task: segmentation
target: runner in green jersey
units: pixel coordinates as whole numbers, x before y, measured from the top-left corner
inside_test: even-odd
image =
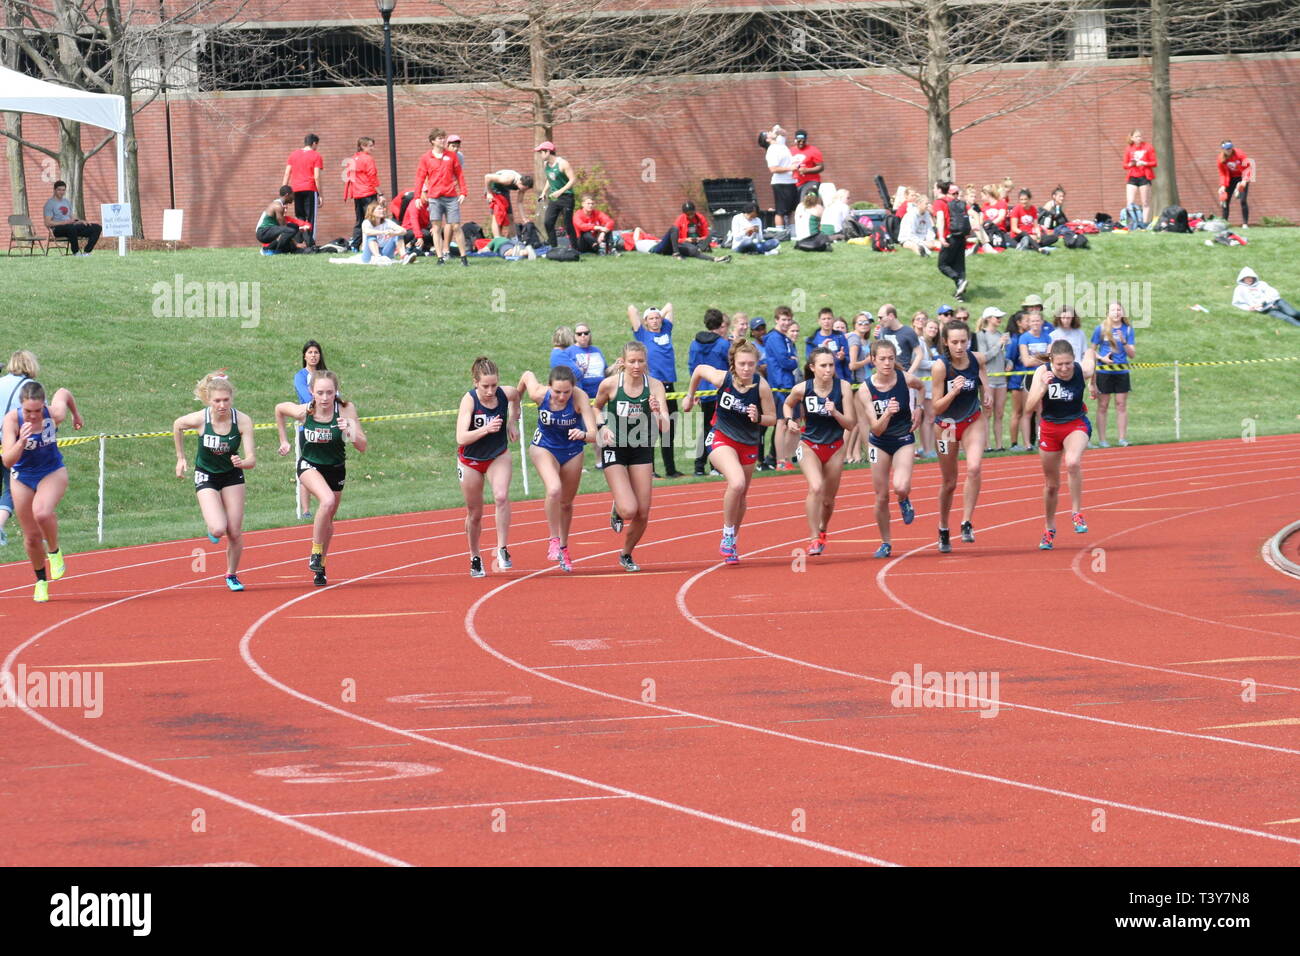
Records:
[[[302,422],[301,453],[296,466],[299,479],[318,503],[314,518],[312,552],[308,563],[317,587],[327,585],[325,562],[333,531],[333,520],[341,499],[346,478],[345,443],[350,441],[358,452],[365,452],[367,440],[359,422],[355,404],[340,402],[338,379],[333,371],[321,370],[313,375],[310,382],[312,401],[302,404],[285,402],[276,405],[276,425],[280,441],[279,454],[285,457],[292,449],[285,432],[286,419]]]
[[[198,430],[199,444],[194,465],[194,479],[196,494],[207,529],[208,539],[215,544],[226,536],[227,572],[225,582],[230,591],[241,591],[245,588],[236,575],[243,548],[242,525],[245,507],[245,471],[255,466],[254,436],[252,418],[232,408],[234,388],[224,372],[213,372],[205,376],[196,386],[195,397],[206,406],[203,410],[179,417],[173,424],[173,435],[177,455],[176,476],[185,477],[186,467],[182,433],[186,430]]]

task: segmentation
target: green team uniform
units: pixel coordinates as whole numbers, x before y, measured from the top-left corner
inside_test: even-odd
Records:
[[[613,465],[648,465],[653,463],[653,451],[658,432],[657,421],[650,408],[651,379],[648,375],[644,377],[642,393],[636,398],[629,397],[624,387],[624,375],[620,372],[617,386],[610,404],[613,410],[606,423],[615,437],[615,446],[602,449],[601,468]]]
[[[345,440],[339,423],[340,417],[339,404],[336,400],[332,419],[327,423],[317,421],[310,412],[304,420],[301,433],[301,453],[297,469],[299,475],[308,470],[315,470],[322,474],[330,488],[336,492],[342,490],[345,478],[345,463],[346,459]]]
[[[204,409],[203,425],[199,431],[199,446],[194,465],[196,491],[206,488],[217,490],[232,485],[245,483],[243,471],[231,462],[231,456],[237,454],[241,446],[242,436],[238,427],[238,412],[231,408],[231,430],[225,434],[217,433],[213,427],[211,409]]]
[[[544,170],[548,185],[548,195],[567,186],[570,181],[568,177],[562,170],[558,161],[552,164],[544,164]]]

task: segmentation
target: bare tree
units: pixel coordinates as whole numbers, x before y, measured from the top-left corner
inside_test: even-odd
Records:
[[[1027,108],[1089,78],[1098,60],[1075,25],[1086,4],[1077,0],[982,2],[943,0],[825,4],[824,0],[798,0],[766,11],[778,27],[778,45],[773,51],[774,62],[785,69],[821,70],[871,92],[925,112],[928,126],[928,180],[952,179],[952,137],[987,121]],[[898,76],[908,81],[900,92]]]

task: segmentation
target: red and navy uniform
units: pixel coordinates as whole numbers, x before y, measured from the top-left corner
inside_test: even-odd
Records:
[[[827,410],[827,402],[833,403],[836,409],[842,408],[843,389],[840,379],[834,378],[829,395],[824,398],[817,394],[812,380],[806,381],[803,402],[805,421],[802,442],[810,447],[824,464],[842,447],[844,429],[834,415]]]
[[[1074,431],[1084,431],[1090,438],[1092,431],[1084,400],[1085,378],[1080,364],[1076,362],[1071,378],[1065,382],[1050,374],[1047,379],[1047,388],[1042,405],[1042,420],[1040,424],[1039,449],[1048,452],[1058,452],[1062,450],[1065,437]]]
[[[750,420],[748,413],[750,407],[758,407],[761,417],[761,376],[755,376],[750,388],[743,391],[736,387],[732,374],[728,372],[721,387],[717,390],[717,401],[712,429],[708,436],[706,447],[710,451],[719,446],[731,447],[736,450],[742,464],[753,464],[757,462],[759,443],[761,439],[761,425]]]
[[[485,474],[491,462],[507,450],[507,430],[504,425],[500,430],[490,433],[470,444],[458,448],[458,460],[463,464]],[[509,403],[504,391],[498,386],[495,397],[496,404],[494,408],[487,407],[480,401],[476,389],[470,389],[468,393],[472,399],[474,407],[471,414],[470,429],[475,430],[484,427],[493,417],[502,418],[508,411]]]
[[[954,379],[959,376],[965,379],[958,396],[953,399],[943,415],[935,417],[936,425],[943,426],[955,426],[954,438],[959,441],[967,428],[981,414],[979,369],[978,360],[968,352],[966,368],[958,369],[953,366],[951,358],[937,360],[934,365],[943,365],[945,369],[945,391],[951,393],[954,389]]]
[[[912,431],[911,389],[907,386],[905,376],[896,370],[893,385],[885,389],[876,387],[873,376],[868,378],[866,383],[877,419],[884,415],[890,399],[897,400],[899,408],[890,421],[883,434],[868,433],[869,444],[892,456],[903,446],[915,444],[915,437]]]

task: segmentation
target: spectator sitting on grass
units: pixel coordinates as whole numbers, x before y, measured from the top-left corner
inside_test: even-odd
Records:
[[[1011,211],[1009,216],[1010,234],[1018,248],[1027,250],[1036,248],[1035,243],[1042,237],[1042,231],[1037,221],[1038,212],[1032,201],[1032,194],[1027,188],[1019,191],[1019,202]]]
[[[730,256],[716,257],[710,256],[704,251],[710,248],[711,242],[709,225],[704,216],[696,211],[695,204],[689,200],[682,204],[682,212],[672,225],[665,231],[665,235],[648,251],[654,254],[671,255],[677,258],[691,257],[720,262],[730,261]]]
[[[380,202],[374,202],[366,209],[366,216],[362,224],[362,243],[360,261],[367,264],[388,265],[397,257],[409,262],[414,258],[413,254],[408,257],[403,238],[405,231],[399,224],[385,217],[385,208]]]
[[[852,211],[849,202],[849,191],[845,189],[837,189],[831,200],[825,207],[822,218],[822,231],[838,241],[844,238],[844,224],[850,218]]]
[[[613,243],[614,220],[608,215],[595,207],[595,196],[588,194],[583,197],[580,209],[574,213],[574,224],[577,231],[577,248],[579,252],[620,255],[620,251]]]
[[[1266,314],[1300,327],[1300,312],[1293,306],[1280,296],[1276,289],[1259,278],[1255,272],[1248,267],[1243,267],[1238,276],[1232,303],[1238,309]]]
[[[733,216],[730,229],[731,247],[734,252],[747,253],[778,254],[780,245],[776,238],[765,239],[757,204],[752,202],[747,204],[743,211]]]
[[[302,250],[302,245],[296,241],[299,231],[298,227],[286,224],[287,206],[293,195],[293,190],[286,185],[280,188],[278,197],[270,202],[265,209],[255,231],[256,240],[264,245],[263,254],[292,253]]]
[[[934,227],[930,202],[913,193],[909,196],[907,212],[902,218],[899,228],[898,238],[900,245],[921,256],[926,256],[938,249],[938,241],[934,237]]]
[[[821,226],[821,219],[825,209],[817,192],[809,192],[794,212],[794,229],[793,238],[797,241],[808,237],[820,232]]]

